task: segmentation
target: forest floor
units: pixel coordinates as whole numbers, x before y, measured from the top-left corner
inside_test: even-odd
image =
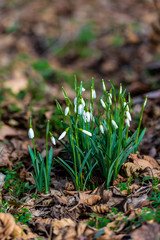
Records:
[[[33,0],[1,0],[0,5],[0,94],[0,150],[3,149],[0,156],[0,239],[69,239],[126,240],[132,239],[149,240],[160,239],[160,118],[160,3],[155,0],[125,0],[121,1],[115,0],[66,0],[53,1]],[[98,96],[102,94],[101,80],[104,79],[108,89],[110,85],[109,78],[113,81],[116,87],[121,83],[131,94],[133,101],[131,132],[134,132],[137,127],[141,109],[144,98],[148,96],[147,106],[144,111],[142,122],[142,127],[147,129],[137,154],[131,154],[123,165],[122,170],[110,188],[106,190],[100,178],[98,187],[94,190],[76,191],[68,174],[60,167],[55,165],[51,174],[50,193],[46,194],[37,192],[32,174],[33,168],[27,145],[32,146],[32,141],[28,138],[29,118],[32,114],[33,125],[37,137],[35,141],[37,150],[45,157],[45,130],[46,120],[50,120],[51,131],[58,136],[62,131],[61,121],[55,100],[56,98],[65,109],[64,97],[61,90],[63,86],[70,99],[74,100],[74,75],[76,75],[79,82],[83,80],[86,91],[84,96],[88,97],[92,76],[95,80],[95,88]],[[54,157],[61,155],[62,146],[58,143],[54,148]]]

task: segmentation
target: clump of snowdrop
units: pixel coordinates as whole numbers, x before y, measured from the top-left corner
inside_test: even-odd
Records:
[[[28,133],[29,138],[32,139],[33,147],[33,151],[29,145],[28,147],[30,155],[33,165],[34,171],[33,175],[35,182],[36,187],[39,192],[45,191],[46,195],[49,191],[50,177],[53,154],[53,147],[51,147],[49,151],[48,146],[49,128],[49,121],[47,121],[46,130],[46,158],[44,162],[44,160],[39,152],[36,151],[36,149],[34,139],[35,138],[34,133],[32,126],[32,125],[31,116],[30,119],[30,127]],[[50,136],[53,145],[56,145],[56,141],[53,135]]]
[[[129,129],[132,121],[130,110],[131,108],[131,99],[129,94],[127,103],[125,94],[126,90],[123,90],[121,83],[118,94],[112,82],[110,80],[111,88],[108,92],[104,80],[102,80],[102,84],[103,94],[98,102],[93,78],[92,81],[90,99],[84,99],[83,93],[85,90],[82,81],[79,87],[75,79],[75,89],[76,95],[73,102],[69,99],[64,89],[62,89],[67,106],[63,112],[59,103],[57,101],[57,106],[59,110],[64,118],[63,122],[64,124],[64,130],[60,135],[58,139],[65,147],[71,158],[66,161],[58,157],[56,161],[63,166],[70,174],[75,184],[77,190],[83,190],[86,188],[90,188],[89,180],[92,176],[95,169],[106,179],[106,186],[108,188],[112,180],[114,180],[117,176],[123,163],[131,152],[136,151],[143,137],[145,130],[140,133],[140,129],[142,117],[141,117],[139,126],[136,132],[132,134]],[[141,116],[143,115],[143,111],[146,103],[146,98],[142,108]],[[51,138],[52,143],[55,145],[55,139]]]

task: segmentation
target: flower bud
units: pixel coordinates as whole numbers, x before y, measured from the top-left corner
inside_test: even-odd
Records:
[[[104,133],[104,128],[102,124],[100,124],[100,130],[103,135]]]
[[[69,112],[69,108],[68,105],[65,109],[65,116],[67,116]]]
[[[113,125],[116,130],[118,127],[115,121],[113,119],[112,121],[112,125]]]
[[[104,99],[100,99],[102,107],[105,108],[106,108],[106,106],[103,100]]]
[[[34,132],[32,128],[29,128],[28,135],[30,139],[33,139],[34,137]]]
[[[54,144],[52,145],[56,145],[56,141],[53,135],[51,138],[50,138],[52,143]]]
[[[59,137],[58,140],[62,140],[65,136],[67,132],[65,131],[63,132],[62,133]]]

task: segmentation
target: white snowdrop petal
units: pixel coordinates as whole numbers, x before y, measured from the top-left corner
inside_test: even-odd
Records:
[[[104,128],[102,124],[100,126],[100,130],[103,135],[104,133]]]
[[[56,141],[53,135],[51,138],[50,138],[52,143],[54,144],[52,145],[56,145]]]
[[[28,132],[28,135],[30,139],[33,139],[34,137],[34,132],[32,128],[30,128]]]
[[[118,127],[115,121],[113,120],[112,119],[112,124],[115,128],[116,130]]]
[[[104,81],[102,81],[102,86],[104,91],[106,91],[106,87]]]
[[[90,131],[82,130],[82,132],[89,136],[92,136],[92,133],[88,132]]]
[[[92,98],[95,99],[96,99],[96,93],[95,89],[92,89]]]
[[[84,90],[86,89],[82,87],[82,92],[86,91]]]
[[[122,85],[120,85],[119,93],[122,94]]]
[[[77,103],[77,97],[75,97],[74,100],[74,105],[78,104]]]
[[[106,106],[103,100],[104,99],[100,99],[102,107],[105,108],[106,108]]]
[[[146,97],[143,105],[145,106],[143,107],[145,107],[147,103],[147,99]]]
[[[128,120],[131,121],[131,116],[129,112],[130,111],[126,111],[126,115]]]
[[[86,124],[86,113],[84,109],[83,114],[83,119]]]
[[[80,104],[78,107],[78,114],[82,115],[84,110],[84,108],[83,104]]]
[[[65,136],[66,135],[66,131],[62,132],[63,133],[59,136],[58,140],[62,140]]]
[[[112,105],[112,100],[110,96],[109,96],[108,100],[110,105],[111,103]]]
[[[74,111],[76,114],[77,110],[77,105],[75,105],[74,107]]]
[[[69,112],[69,107],[66,107],[65,110],[65,116],[67,116]]]
[[[81,100],[83,106],[85,106],[85,102],[83,98]]]
[[[130,127],[130,122],[128,118],[126,120],[125,118],[125,122],[128,127]]]
[[[86,112],[85,116],[86,114],[86,121],[89,122],[90,122],[90,113],[88,112]]]

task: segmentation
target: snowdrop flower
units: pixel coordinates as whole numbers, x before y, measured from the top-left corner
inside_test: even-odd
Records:
[[[86,91],[84,90],[86,89],[82,87],[82,92]]]
[[[94,123],[95,121],[94,117],[92,113],[90,113],[90,118]]]
[[[143,106],[145,107],[147,103],[147,96],[144,101]]]
[[[92,98],[95,99],[96,99],[96,93],[95,89],[92,89]]]
[[[59,136],[58,140],[62,140],[65,136],[67,132],[68,131],[66,131],[62,132],[63,133]]]
[[[67,116],[69,112],[69,108],[68,105],[65,109],[65,116]]]
[[[75,97],[74,100],[74,105],[77,105],[77,97]]]
[[[104,128],[102,124],[100,124],[100,130],[103,135],[104,133]]]
[[[91,135],[93,134],[88,131],[82,129],[82,132],[89,136],[93,136]]]
[[[112,94],[110,93],[109,92],[108,97],[109,104],[112,104]]]
[[[120,83],[119,93],[122,94],[122,85]]]
[[[129,112],[130,111],[126,111],[126,116],[129,121],[131,121],[131,116]]]
[[[77,110],[77,105],[75,105],[74,107],[74,111],[76,114]]]
[[[90,122],[90,113],[88,111],[85,113],[86,117],[86,121],[89,122]]]
[[[115,121],[113,119],[112,121],[112,125],[113,125],[116,130],[118,127]]]
[[[83,114],[83,119],[86,124],[86,113],[84,109]]]
[[[106,87],[103,79],[102,80],[102,86],[104,91],[106,91]]]
[[[127,103],[125,101],[124,103],[124,107],[126,107],[127,111],[129,111],[129,107]]]
[[[112,100],[112,94],[110,93],[108,93],[108,95]]]
[[[128,118],[126,120],[125,118],[125,122],[128,127],[130,127],[130,122]]]
[[[29,128],[28,135],[30,139],[33,139],[34,137],[34,132],[32,128]]]
[[[51,136],[51,138],[50,138],[52,143],[54,144],[52,145],[56,145],[56,141],[54,137],[55,136]]]
[[[83,98],[81,100],[82,105],[85,106],[85,102]]]
[[[78,107],[78,114],[82,115],[82,114],[84,110],[84,105],[82,104],[81,103]]]
[[[104,99],[100,99],[102,107],[105,108],[106,108],[106,106],[103,100]]]

